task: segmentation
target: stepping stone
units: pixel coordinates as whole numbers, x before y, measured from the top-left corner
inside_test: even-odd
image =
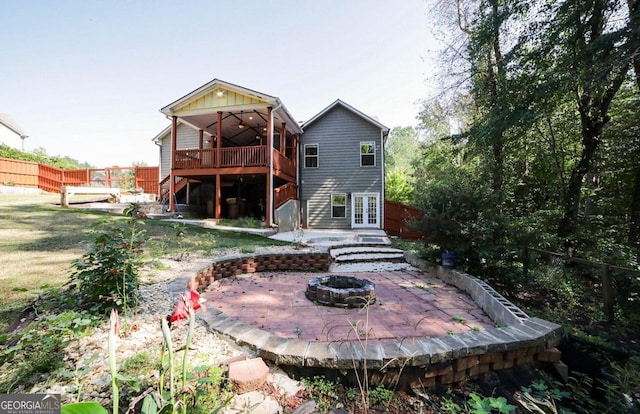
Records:
[[[262,359],[263,358],[255,358],[246,360],[233,362],[229,365],[229,379],[233,384],[235,392],[239,394],[243,394],[252,391],[258,390],[267,380],[269,369]]]
[[[226,413],[246,413],[250,412],[252,414],[271,414],[284,412],[279,403],[274,400],[271,396],[266,395],[259,391],[252,391],[238,396],[236,396],[231,403],[229,409],[229,410],[222,411]]]

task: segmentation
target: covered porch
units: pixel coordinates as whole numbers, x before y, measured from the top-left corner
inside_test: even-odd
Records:
[[[191,186],[196,183],[203,187],[197,198],[197,202],[207,206],[207,216],[218,219],[229,216],[229,209],[224,200],[235,198],[253,206],[261,205],[266,227],[272,226],[273,213],[278,203],[290,198],[297,198],[297,157],[296,150],[301,129],[277,97],[267,95],[218,80],[214,80],[160,110],[171,119],[170,141],[170,170],[161,183],[160,195],[169,201],[169,210],[174,211],[178,193],[182,191],[182,197],[187,203],[196,202],[188,193]],[[258,207],[252,210],[255,217]]]

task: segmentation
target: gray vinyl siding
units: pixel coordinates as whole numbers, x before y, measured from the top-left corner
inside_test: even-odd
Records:
[[[160,154],[160,180],[162,180],[170,174],[170,170],[171,162],[170,158],[171,156],[171,134],[169,133],[162,137],[161,143]]]
[[[382,172],[383,167],[381,133],[380,128],[341,106],[338,105],[306,127],[302,136],[299,154],[300,176],[300,195],[303,212],[303,223],[310,228],[337,229],[351,229],[351,198],[347,197],[346,218],[331,218],[331,193],[378,193],[382,204],[383,185]],[[375,141],[375,166],[360,167],[360,145],[362,141]],[[318,168],[304,168],[304,144],[318,144]]]
[[[177,135],[177,149],[187,149],[198,148],[199,144],[199,134],[198,130],[192,128],[187,125],[182,124],[178,124]],[[162,138],[162,141],[160,167],[160,178],[161,180],[170,174],[171,158],[171,130]]]

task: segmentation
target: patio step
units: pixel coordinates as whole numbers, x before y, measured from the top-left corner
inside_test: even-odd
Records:
[[[344,256],[351,256],[361,254],[391,255],[396,254],[403,254],[402,250],[390,247],[386,247],[385,245],[368,245],[364,246],[360,245],[351,245],[347,246],[340,246],[335,248],[331,248],[330,253],[332,258],[337,259]]]
[[[389,271],[405,269],[408,265],[405,260],[403,251],[384,244],[377,243],[373,244],[354,243],[350,244],[335,245],[329,249],[332,260],[330,271],[337,272],[355,272],[378,271]]]
[[[402,263],[398,262],[354,262],[352,263],[332,263],[329,270],[330,272],[341,273],[350,273],[390,271],[399,271],[411,268],[411,265],[405,262]]]
[[[405,262],[403,253],[386,253],[368,252],[362,253],[346,254],[338,256],[333,259],[335,263],[342,263],[373,262]]]

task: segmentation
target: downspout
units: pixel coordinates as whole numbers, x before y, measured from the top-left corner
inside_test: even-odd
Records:
[[[270,118],[270,122],[271,132],[270,130],[271,138],[271,147],[269,148],[270,154],[270,168],[269,172],[270,176],[270,189],[269,187],[270,195],[269,200],[270,222],[271,220],[270,226],[274,228],[274,202],[273,167],[273,163],[274,155],[273,157],[274,139],[274,113],[282,107],[282,103],[278,101],[278,105],[271,111]]]
[[[379,222],[380,228],[384,230],[384,223],[385,211],[384,207],[385,199],[385,148],[384,132],[381,128],[380,132],[381,138],[381,160],[382,190],[380,204],[380,218],[381,224]]]

